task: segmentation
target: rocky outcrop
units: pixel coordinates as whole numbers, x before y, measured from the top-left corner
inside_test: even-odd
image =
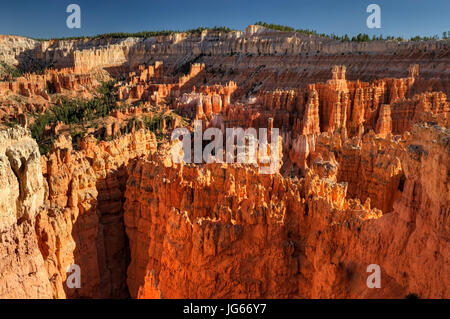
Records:
[[[392,133],[401,134],[406,131],[410,131],[415,123],[422,121],[432,121],[439,117],[444,126],[449,126],[444,123],[448,120],[450,112],[450,105],[445,94],[441,92],[427,92],[415,95],[410,99],[406,99],[398,100],[392,104],[391,110],[392,126]]]
[[[63,69],[58,71],[52,70],[47,70],[43,75],[31,74],[27,74],[18,78],[11,82],[2,82],[0,88],[0,95],[4,96],[8,90],[10,94],[17,94],[29,97],[33,95],[40,95],[47,99],[48,99],[48,90],[52,91],[52,93],[62,93],[63,90],[70,91],[72,94],[77,93],[87,93],[94,87],[97,82],[90,74],[73,74],[73,70],[69,69]]]
[[[386,135],[392,132],[392,122],[390,105],[382,105],[381,107],[379,116],[377,121],[376,130],[377,134],[383,137],[386,137]]]
[[[277,32],[253,26],[259,32],[248,32],[236,31],[228,32],[206,31],[191,34],[179,33],[163,36],[145,38],[57,40],[41,41],[12,36],[2,36],[0,44],[0,56],[10,64],[28,66],[32,64],[51,65],[57,68],[73,68],[78,72],[87,72],[99,68],[105,68],[112,72],[125,73],[137,69],[139,65],[162,61],[170,70],[181,70],[183,65],[190,61],[204,64],[206,68],[218,70],[221,74],[210,74],[212,78],[236,81],[239,85],[246,84],[251,85],[262,82],[267,89],[305,86],[309,83],[327,80],[330,65],[347,65],[347,77],[366,81],[402,75],[407,77],[409,65],[420,61],[421,74],[425,81],[417,86],[423,92],[425,87],[431,87],[433,91],[441,91],[450,95],[450,86],[448,70],[439,66],[448,64],[447,54],[448,41],[402,41],[341,42],[313,35],[290,32]]]
[[[44,259],[40,252],[37,238],[34,230],[36,217],[40,215],[40,207],[43,203],[47,192],[46,185],[42,176],[38,146],[25,129],[19,128],[0,131],[0,273],[2,277],[0,284],[0,297],[5,298],[52,298],[51,284],[44,267]]]
[[[94,137],[87,137],[81,141],[78,153],[72,150],[71,141],[62,137],[55,144],[54,149],[43,161],[44,175],[49,186],[48,198],[46,204],[37,221],[36,230],[42,249],[46,269],[52,281],[54,296],[58,298],[88,297],[93,298],[123,298],[128,296],[125,274],[127,265],[128,245],[122,220],[123,216],[122,203],[124,188],[127,178],[126,166],[130,159],[149,154],[155,146],[155,137],[149,131],[141,130],[133,134],[123,136],[110,142],[98,142]],[[67,267],[75,263],[81,268],[81,289],[68,289],[65,284]]]
[[[38,42],[32,39],[24,37],[16,36],[0,35],[0,61],[4,62],[9,65],[17,65],[18,63],[22,63],[27,62],[33,59],[34,51],[37,46],[38,46]]]
[[[283,180],[280,175],[259,175],[255,169],[214,164],[201,168],[189,166],[173,166],[161,156],[148,161],[136,161],[130,167],[130,177],[127,186],[125,209],[125,221],[129,237],[132,260],[128,270],[128,283],[132,297],[154,295],[166,298],[212,298],[273,296],[288,297],[292,290],[296,290],[294,278],[297,271],[297,260],[291,257],[289,243],[284,225],[288,198],[299,194],[299,186]],[[298,207],[296,214],[301,214],[302,208]],[[258,264],[258,271],[253,267]],[[147,281],[154,284],[148,286]]]
[[[19,128],[2,133],[3,175],[4,194],[13,189],[13,201],[3,200],[2,213],[2,273],[6,278],[1,288],[2,297],[14,298],[71,297],[124,297],[128,289],[133,297],[183,298],[258,297],[311,297],[316,298],[403,297],[410,293],[423,297],[446,297],[449,292],[443,282],[447,282],[448,246],[438,235],[446,236],[449,215],[448,146],[449,129],[419,125],[401,142],[383,140],[369,134],[360,141],[356,138],[339,146],[339,135],[330,142],[324,133],[315,143],[314,158],[303,180],[285,178],[278,174],[261,175],[251,166],[210,164],[204,166],[174,165],[163,150],[145,159],[130,160],[141,154],[152,154],[151,137],[140,130],[134,138],[126,136],[116,141],[98,144],[88,138],[81,143],[79,152],[71,151],[71,143],[60,138],[48,159],[43,158],[45,182],[42,178],[36,145],[25,130]],[[73,263],[81,265],[82,288],[73,291],[64,285],[67,266]],[[382,272],[382,289],[367,289],[367,266],[374,263],[380,265]],[[130,264],[125,278],[127,247],[121,219],[122,195],[126,198],[124,209],[126,230],[130,243]],[[362,183],[353,185],[352,171],[362,177]],[[129,173],[126,191],[119,187]],[[380,182],[387,172],[392,172],[384,184]],[[43,211],[38,209],[49,196]],[[392,204],[391,210],[378,204]],[[369,192],[363,202],[364,190]],[[125,174],[120,167],[128,167]]]
[[[446,296],[450,293],[444,282],[448,281],[448,274],[442,266],[448,264],[448,244],[436,234],[448,234],[449,190],[448,169],[448,130],[436,127],[418,127],[406,143],[408,149],[399,155],[405,170],[405,179],[399,189],[391,214],[372,207],[369,199],[362,205],[359,199],[349,199],[347,182],[338,182],[340,164],[318,159],[313,162],[304,180],[285,179],[280,174],[260,176],[250,167],[245,166],[209,164],[201,168],[193,166],[174,165],[162,154],[157,154],[146,160],[135,160],[129,168],[130,177],[127,184],[125,211],[126,230],[130,239],[131,263],[128,269],[128,283],[132,297],[183,298],[255,298],[265,297],[291,298],[295,297],[330,298],[404,298],[409,292],[425,298]],[[379,264],[382,272],[382,289],[370,289],[366,286],[367,268],[371,264]],[[416,172],[419,168],[433,177],[425,181]],[[434,163],[438,158],[444,161]]]
[[[364,203],[370,197],[371,206],[380,209],[386,213],[393,211],[393,204],[400,194],[402,189],[405,177],[403,172],[400,158],[403,150],[403,140],[395,140],[390,137],[386,139],[378,138],[373,132],[365,135],[362,139],[356,138],[342,142],[342,146],[338,145],[332,151],[337,155],[336,159],[339,164],[339,171],[337,176],[339,181],[344,181],[348,183],[348,192],[350,196],[358,198]],[[315,145],[326,142],[322,140]]]
[[[407,151],[403,153],[401,162],[405,173],[405,180],[400,198],[394,202],[394,211],[380,218],[361,223],[348,223],[335,226],[322,231],[320,236],[311,247],[308,253],[313,260],[315,281],[318,285],[315,296],[393,297],[403,297],[410,293],[425,298],[441,298],[449,294],[448,286],[441,283],[449,281],[447,270],[449,244],[438,235],[448,234],[449,205],[448,200],[448,165],[438,161],[442,160],[447,162],[449,154],[448,143],[448,130],[437,127],[422,127],[418,126],[407,142]],[[359,284],[363,273],[368,264],[379,264],[382,272],[382,288],[369,291]],[[423,173],[427,174],[426,180],[421,178]],[[441,187],[438,192],[436,187]]]
[[[53,151],[46,157],[40,157],[37,144],[25,129],[19,127],[1,132],[0,163],[0,185],[1,193],[0,210],[1,256],[0,269],[3,277],[0,286],[0,298],[72,298],[76,297],[95,298],[123,298],[129,296],[125,279],[128,256],[128,245],[122,219],[123,192],[127,177],[126,166],[130,159],[150,154],[155,147],[155,137],[149,131],[141,130],[131,135],[125,135],[111,142],[97,143],[96,139],[84,138],[78,152],[73,151],[71,141],[61,136],[55,143]],[[66,284],[68,268],[75,263],[81,271],[81,288],[69,288]]]
[[[9,118],[15,118],[20,114],[39,112],[45,112],[52,104],[52,94],[63,94],[68,97],[75,98],[92,98],[93,93],[100,84],[100,80],[106,76],[99,74],[74,74],[73,69],[63,69],[59,70],[47,70],[42,74],[26,74],[11,81],[0,82],[0,101],[6,101],[0,107],[0,119]]]

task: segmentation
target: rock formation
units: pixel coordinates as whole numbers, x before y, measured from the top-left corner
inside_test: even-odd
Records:
[[[9,298],[120,297],[128,297],[124,276],[127,265],[127,245],[122,219],[122,198],[127,177],[125,168],[130,158],[150,153],[154,146],[154,136],[142,130],[111,142],[98,144],[95,139],[84,139],[78,152],[73,152],[71,142],[62,136],[55,144],[51,155],[40,158],[37,144],[24,129],[17,128],[2,132],[2,192],[1,211],[2,243],[2,268],[3,284],[0,290],[2,297]],[[81,267],[81,288],[74,290],[68,289],[65,283],[68,267],[74,263]]]
[[[438,220],[443,233],[447,232],[449,182],[447,176],[448,165],[431,162],[442,156],[445,163],[448,159],[448,131],[433,127],[417,127],[406,143],[407,150],[398,153],[406,174],[400,187],[398,172],[390,183],[395,189],[387,189],[381,195],[383,203],[390,194],[397,196],[393,211],[371,208],[370,198],[362,205],[359,200],[349,199],[347,182],[338,182],[341,165],[319,159],[314,162],[305,179],[299,180],[285,179],[278,174],[267,176],[258,175],[252,168],[212,164],[199,169],[189,166],[178,166],[162,160],[167,157],[160,153],[148,159],[135,161],[129,168],[125,208],[125,221],[131,249],[131,262],[128,272],[128,283],[132,297],[154,296],[168,298],[294,298],[335,298],[388,297],[401,298],[412,292],[424,298],[448,295],[448,288],[439,283],[448,279],[448,274],[439,266],[445,264],[448,245],[433,235]],[[383,289],[377,290],[366,289],[366,267],[374,262],[383,268]],[[425,182],[413,171],[426,165],[433,177]],[[395,163],[401,172],[400,159],[393,160],[388,157],[379,161]],[[431,206],[411,205],[416,202],[433,202]],[[381,189],[367,181],[367,185],[373,190]],[[430,245],[431,249],[421,250],[420,245]],[[438,155],[428,157],[433,147]]]
[[[62,138],[56,143],[51,154],[43,159],[44,175],[49,186],[48,197],[46,204],[38,219],[36,229],[37,235],[44,249],[44,260],[49,277],[54,278],[53,285],[54,295],[59,298],[66,297],[126,297],[128,293],[125,284],[125,273],[127,257],[127,246],[122,219],[122,198],[127,177],[126,166],[130,159],[150,153],[155,146],[154,136],[148,132],[141,130],[132,135],[124,136],[107,143],[103,142],[97,144],[96,139],[88,137],[81,141],[79,152],[73,152],[71,142]],[[72,290],[65,288],[66,268],[72,264],[78,264],[83,270],[81,280],[81,289]]]
[[[42,175],[40,158],[38,146],[25,129],[16,128],[0,132],[0,253],[1,257],[0,266],[0,272],[2,279],[0,283],[0,297],[5,298],[51,298],[52,294],[50,281],[44,267],[44,259],[40,252],[39,245],[34,229],[36,224],[36,217],[39,213],[45,197],[48,191]]]
[[[342,42],[296,32],[278,32],[258,26],[249,26],[246,31],[181,33],[147,38],[108,38],[40,41],[14,36],[0,36],[0,60],[25,72],[0,82],[0,298],[402,298],[413,293],[422,298],[449,298],[449,230],[450,83],[447,65],[449,41],[402,41]],[[224,144],[235,139],[224,134],[228,128],[279,129],[280,136],[267,154],[280,154],[269,175],[261,173],[263,153],[257,152],[258,163],[173,163],[171,155],[172,146],[183,156],[182,142],[170,141],[173,129],[182,127],[193,136],[195,120],[202,120],[202,129],[219,128]],[[82,114],[76,102],[68,118],[38,122],[40,114],[61,106],[58,98],[95,100],[91,111]],[[368,265],[381,266],[381,289],[367,288]],[[81,288],[70,288],[66,283],[71,264],[81,267]],[[41,154],[28,129],[51,146]],[[106,98],[97,88],[114,78]],[[237,159],[237,146],[225,152],[226,158]]]

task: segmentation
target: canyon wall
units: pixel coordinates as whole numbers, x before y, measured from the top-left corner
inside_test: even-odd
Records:
[[[318,136],[309,167],[304,178],[285,178],[279,174],[261,175],[255,167],[235,164],[182,165],[172,163],[165,147],[156,152],[154,136],[142,130],[109,142],[99,143],[91,138],[82,139],[78,152],[72,150],[70,141],[60,138],[49,155],[40,159],[36,144],[24,129],[11,129],[2,132],[2,198],[2,279],[1,296],[7,298],[113,297],[168,298],[401,298],[412,293],[424,298],[441,298],[449,295],[448,286],[441,284],[448,281],[449,247],[447,242],[450,192],[448,168],[450,150],[448,129],[420,124],[400,140],[379,138],[369,135],[344,141],[336,134],[323,133]],[[368,289],[366,267],[371,264],[379,264],[382,272],[382,289]],[[81,289],[68,289],[65,284],[67,267],[75,263],[81,267]],[[351,174],[361,174],[361,184],[353,184],[359,180]],[[393,207],[388,209],[378,203]]]
[[[129,167],[129,178],[125,195],[125,221],[127,233],[130,239],[131,263],[128,269],[128,285],[132,297],[152,298],[402,298],[412,293],[424,298],[441,298],[449,295],[448,286],[441,283],[448,282],[448,259],[449,245],[444,238],[448,232],[450,182],[448,178],[449,142],[449,131],[439,127],[417,126],[404,142],[406,150],[397,152],[397,158],[381,157],[384,166],[401,161],[405,176],[401,186],[396,185],[397,196],[390,213],[372,207],[369,199],[362,205],[359,199],[350,199],[347,182],[340,182],[338,177],[342,164],[316,158],[304,179],[286,179],[279,175],[259,175],[250,166],[210,164],[199,167],[172,164],[164,153],[156,154],[148,159],[135,160]],[[366,287],[367,267],[371,264],[381,265],[382,289],[370,289]]]
[[[11,81],[0,82],[0,100],[7,102],[0,105],[0,120],[12,118],[17,118],[20,113],[23,117],[27,114],[38,112],[44,112],[56,101],[52,101],[53,94],[63,94],[67,97],[76,98],[92,98],[94,89],[100,85],[101,80],[106,79],[105,74],[99,73],[75,74],[73,69],[61,69],[59,70],[47,70],[42,74],[25,74]]]
[[[72,150],[71,141],[66,141],[63,137],[55,143],[54,149],[43,161],[43,173],[49,186],[48,199],[37,221],[36,232],[41,244],[46,269],[53,282],[54,295],[59,298],[67,297],[72,298],[124,298],[128,296],[125,276],[128,258],[128,245],[123,224],[123,194],[127,176],[126,166],[130,159],[151,153],[156,143],[154,135],[142,129],[132,134],[122,136],[110,142],[99,142],[94,138],[88,136],[81,141],[77,153]],[[65,284],[67,267],[76,263],[81,269],[81,289],[68,289]]]
[[[71,140],[61,136],[55,143],[51,154],[41,157],[36,143],[25,129],[16,128],[1,132],[1,207],[1,256],[0,271],[2,275],[0,294],[1,298],[125,298],[129,296],[125,277],[129,258],[128,245],[123,222],[123,195],[127,178],[126,166],[130,159],[151,153],[156,143],[154,135],[144,130],[120,137],[110,142],[99,142],[94,138],[87,137],[80,142],[80,151],[73,151]],[[65,282],[69,273],[68,268],[73,264],[79,265],[81,272],[81,288],[69,289]]]
[[[436,82],[435,86],[444,88],[443,92],[450,95],[449,78],[449,71],[445,66],[449,64],[448,41],[403,41],[340,42],[317,36],[291,32],[277,32],[257,27],[258,31],[249,28],[246,32],[234,31],[226,33],[206,30],[198,34],[176,33],[171,35],[145,38],[58,40],[40,41],[14,36],[1,36],[0,41],[0,58],[11,64],[20,64],[26,69],[31,63],[58,68],[72,67],[78,72],[85,72],[93,68],[102,68],[132,70],[141,64],[150,64],[156,61],[162,61],[174,71],[180,70],[187,63],[201,62],[216,73],[210,75],[218,81],[235,80],[240,85],[244,82],[250,86],[261,81],[267,88],[292,87],[294,83],[305,85],[309,82],[326,81],[330,64],[347,64],[349,79],[354,80],[358,79],[366,81],[384,77],[402,76],[410,64],[415,63],[420,64],[422,77],[428,80],[434,78]]]
[[[52,298],[51,284],[44,267],[44,259],[40,252],[38,240],[35,234],[36,216],[39,215],[40,209],[48,192],[42,173],[38,146],[25,129],[9,129],[0,131],[0,264],[0,273],[2,277],[0,281],[0,297],[5,298]]]

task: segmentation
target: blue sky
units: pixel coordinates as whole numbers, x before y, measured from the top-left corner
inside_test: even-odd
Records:
[[[170,29],[181,30],[205,26],[223,26],[243,30],[248,25],[258,21],[287,25],[297,28],[308,28],[323,33],[342,35],[346,33],[351,36],[359,33],[391,35],[409,37],[417,35],[426,36],[438,35],[442,37],[442,32],[450,30],[450,0],[333,0],[272,0],[268,1],[230,0],[219,1],[211,0],[146,0],[107,1],[99,0],[13,0],[0,3],[0,34],[13,34],[41,38],[87,35],[111,32],[136,32],[146,30],[155,30]],[[82,14],[81,29],[70,29],[66,27],[66,7],[73,2],[80,5]],[[367,16],[366,8],[371,2],[381,6],[381,29],[368,29],[366,25]]]

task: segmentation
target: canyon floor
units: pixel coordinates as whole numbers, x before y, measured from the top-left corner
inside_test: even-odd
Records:
[[[268,30],[260,26],[250,26],[244,31],[204,31],[192,34],[181,33],[145,38],[114,38],[40,41],[16,36],[0,36],[0,228],[0,298],[450,298],[450,40],[410,41],[374,41],[367,43],[342,42],[299,33]],[[271,152],[280,152],[275,172],[262,174],[258,165],[241,163],[190,163],[173,161],[171,150],[178,144],[170,139],[175,128],[183,128],[193,134],[196,121],[201,121],[202,129],[217,128],[225,135],[226,128],[279,129],[280,137]],[[368,286],[369,266],[378,264],[381,276],[380,287]],[[74,287],[67,283],[75,264],[80,270],[80,284]]]

